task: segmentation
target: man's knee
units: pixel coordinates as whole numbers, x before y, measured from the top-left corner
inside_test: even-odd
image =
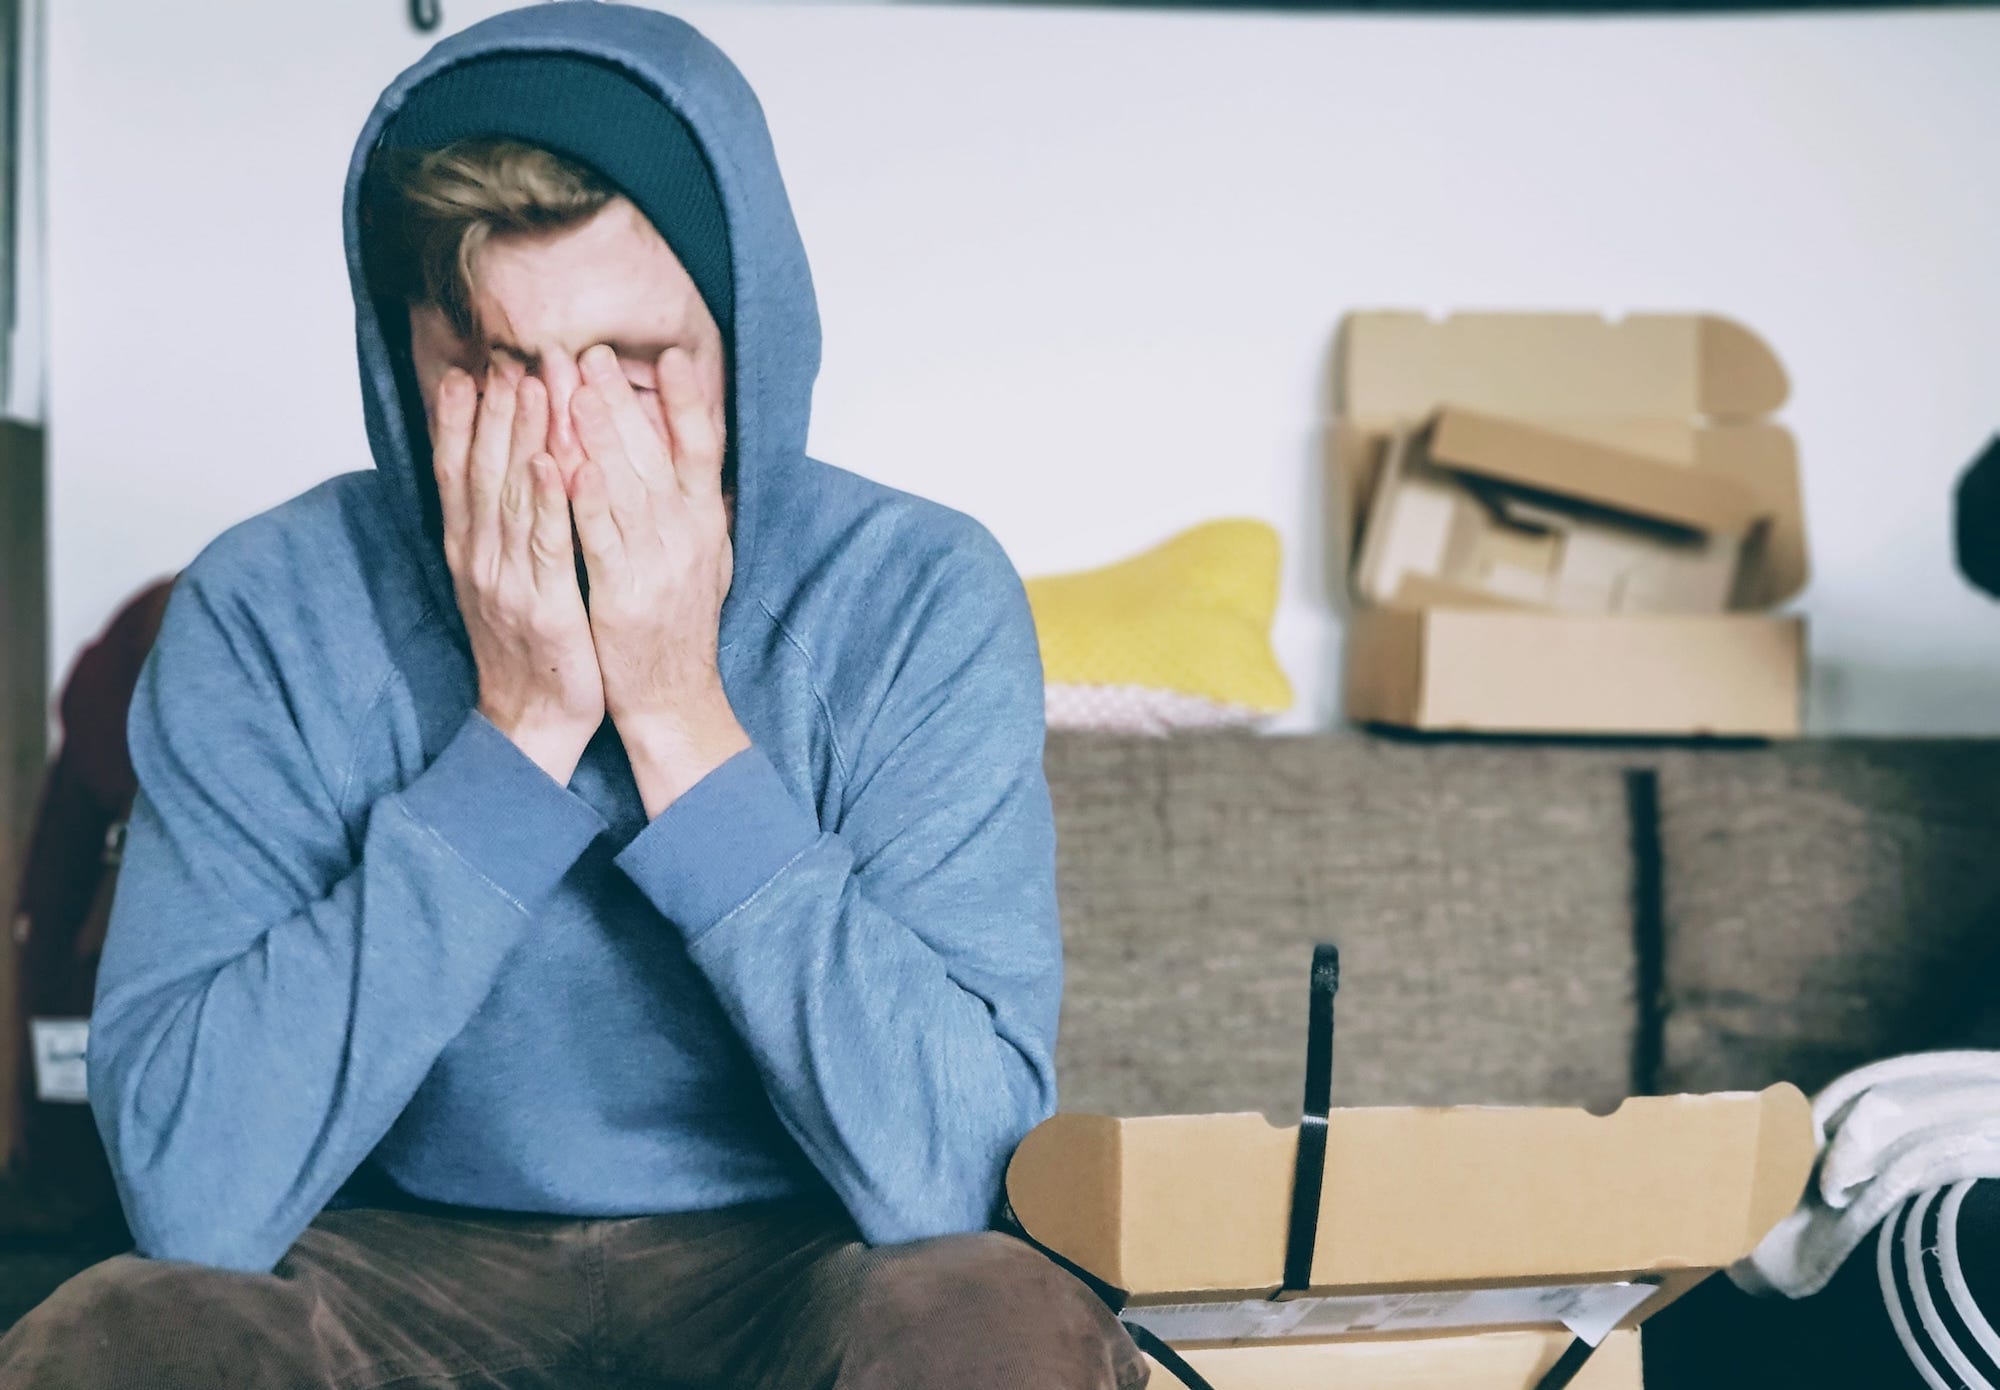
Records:
[[[300,1386],[313,1384],[299,1338],[308,1335],[296,1289],[273,1276],[242,1274],[185,1262],[154,1260],[126,1253],[93,1265],[72,1277],[0,1339],[0,1384],[11,1390],[51,1390],[55,1387],[145,1387],[172,1390],[248,1385],[246,1374],[269,1375],[271,1385]]]
[[[870,1251],[854,1331],[839,1383],[843,1390],[926,1390],[931,1387],[1034,1385],[1052,1390],[1132,1390],[1146,1382],[1146,1362],[1114,1315],[1085,1285],[1028,1245],[1004,1233],[981,1231]]]

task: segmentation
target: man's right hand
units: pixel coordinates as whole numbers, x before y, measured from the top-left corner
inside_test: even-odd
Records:
[[[605,714],[599,667],[576,574],[569,503],[559,470],[546,450],[549,417],[546,387],[517,367],[494,363],[481,399],[469,374],[455,367],[441,380],[432,428],[434,465],[442,511],[445,552],[477,667],[480,711],[558,782],[566,785]]]

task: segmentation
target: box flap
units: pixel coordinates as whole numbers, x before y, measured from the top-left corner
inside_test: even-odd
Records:
[[[1745,326],[1720,316],[1701,314],[1636,314],[1615,320],[1584,313],[1463,312],[1438,319],[1408,311],[1364,311],[1346,316],[1337,355],[1336,406],[1339,413],[1369,421],[1411,418],[1444,401],[1505,414],[1550,417],[1664,417],[1736,419],[1765,415],[1781,407],[1790,392],[1784,369],[1769,345]]]
[[[1797,447],[1789,430],[1769,422],[1752,422],[1697,431],[1691,436],[1696,467],[1736,479],[1756,494],[1761,508],[1774,520],[1752,536],[1744,556],[1732,607],[1745,612],[1772,608],[1795,597],[1806,587],[1810,574]]]
[[[1454,1107],[1337,1110],[1330,1116],[1325,1183],[1313,1269],[1315,1291],[1547,1278],[1608,1278],[1655,1271],[1714,1269],[1741,1259],[1802,1193],[1814,1155],[1809,1106],[1797,1088],[1782,1084],[1759,1094],[1634,1098],[1606,1117],[1574,1109]],[[1007,1194],[1024,1228],[1039,1241],[1135,1296],[1274,1291],[1282,1281],[1297,1126],[1273,1126],[1260,1114],[1123,1118],[1058,1115],[1023,1140],[1007,1173]]]
[[[1121,1288],[1125,1267],[1120,1252],[1122,1121],[1093,1114],[1063,1112],[1050,1116],[1022,1139],[1004,1177],[1006,1196],[1022,1226],[1044,1244],[1059,1252],[1089,1251],[1084,1267]]]
[[[1565,433],[1540,424],[1447,405],[1437,412],[1428,430],[1424,453],[1431,464],[1517,486],[1574,499],[1644,519],[1715,535],[1744,536],[1771,514],[1767,500],[1751,487],[1720,470],[1692,467]]]

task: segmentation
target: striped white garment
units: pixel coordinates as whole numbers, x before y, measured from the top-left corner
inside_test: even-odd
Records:
[[[1996,1266],[2000,1266],[1990,1205],[1985,1222],[1961,1223],[1967,1197],[1980,1183],[1965,1181],[1911,1195],[1880,1227],[1876,1242],[1876,1268],[1883,1303],[1895,1333],[1915,1372],[1930,1390],[2000,1390],[2000,1338],[1968,1286],[1967,1264],[1990,1292]]]

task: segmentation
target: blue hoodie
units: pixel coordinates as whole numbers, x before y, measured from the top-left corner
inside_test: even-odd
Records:
[[[820,335],[810,274],[759,105],[739,71],[681,20],[622,4],[542,4],[503,13],[443,41],[387,88],[364,126],[348,171],[343,212],[372,469],[340,475],[222,534],[184,571],[141,677],[128,727],[138,783],[86,1054],[92,1102],[140,1253],[256,1272],[271,1269],[319,1211],[365,1190],[459,1205],[586,1217],[672,1212],[831,1190],[875,1244],[985,1227],[1015,1142],[1051,1110],[1061,964],[1038,648],[1020,579],[988,531],[967,517],[804,455]],[[364,166],[386,122],[417,83],[476,54],[569,50],[619,64],[692,126],[716,170],[734,256],[735,576],[720,615],[720,674],[753,745],[648,822],[615,728],[602,726],[567,787],[557,784],[476,711],[476,673],[443,556],[422,522],[424,487],[390,353],[363,274],[357,219]]]

